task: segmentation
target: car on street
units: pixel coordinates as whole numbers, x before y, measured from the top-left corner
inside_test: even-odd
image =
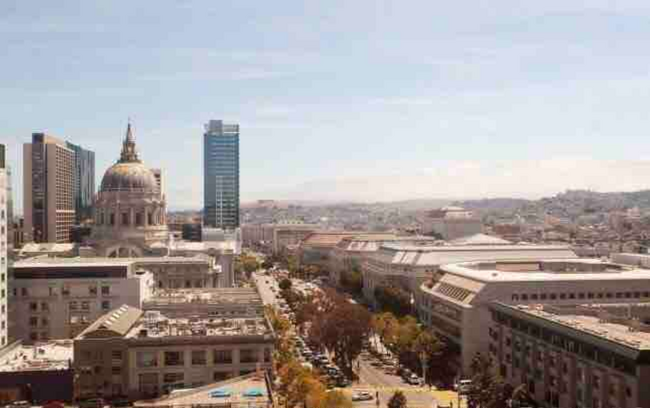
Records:
[[[422,381],[416,374],[412,374],[407,378],[406,382],[412,385],[422,385]]]
[[[459,380],[454,386],[455,391],[459,392],[460,393],[465,393],[469,392],[472,382],[470,379],[466,379],[462,380]]]
[[[352,394],[352,401],[369,401],[374,399],[373,395],[369,392],[363,391],[357,391]]]

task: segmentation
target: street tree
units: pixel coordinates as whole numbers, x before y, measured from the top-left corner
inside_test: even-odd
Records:
[[[388,408],[406,408],[407,406],[407,399],[403,392],[401,391],[396,391],[390,399],[388,403]]]
[[[285,278],[281,280],[278,285],[281,290],[288,290],[292,288],[292,283],[290,279]]]
[[[410,302],[411,298],[408,292],[394,285],[388,284],[380,284],[375,287],[374,295],[380,308],[384,311],[389,311],[399,317],[408,315],[411,311],[411,304]]]

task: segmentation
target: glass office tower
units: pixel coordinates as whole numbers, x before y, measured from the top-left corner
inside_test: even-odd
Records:
[[[84,221],[93,218],[93,213],[95,189],[95,153],[72,143],[66,142],[67,147],[75,152],[74,167],[75,177],[74,184],[74,197],[76,213],[75,222],[79,224]]]
[[[6,159],[6,151],[5,146],[0,144],[0,296],[0,349],[8,345],[10,341],[9,330],[11,323],[9,319],[10,304],[8,304],[9,294],[8,283],[11,279],[12,272],[13,244],[13,202],[11,178],[11,172]]]
[[[239,227],[239,124],[226,124],[219,120],[211,120],[205,127],[204,144],[204,226],[231,230]]]

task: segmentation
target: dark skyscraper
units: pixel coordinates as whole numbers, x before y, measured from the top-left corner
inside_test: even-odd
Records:
[[[76,223],[78,224],[85,220],[93,218],[93,213],[95,190],[95,152],[84,149],[80,146],[66,142],[68,148],[75,152],[75,156],[74,165],[75,169],[74,192],[74,197],[76,212]]]
[[[226,124],[219,120],[212,120],[205,127],[204,144],[204,222],[206,226],[229,230],[239,228],[239,124]]]

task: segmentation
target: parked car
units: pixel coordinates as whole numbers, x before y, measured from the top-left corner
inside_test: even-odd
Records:
[[[82,401],[79,402],[79,408],[102,408],[106,406],[107,402],[102,398],[91,398],[93,399],[89,399]]]
[[[460,380],[454,385],[454,389],[461,394],[469,392],[472,382],[472,381],[468,379],[463,379],[465,380]]]
[[[373,400],[374,398],[372,394],[368,392],[364,391],[359,391],[352,394],[352,401],[366,401]]]
[[[407,379],[406,382],[412,385],[421,385],[422,383],[421,379],[415,374],[411,374]]]
[[[16,401],[9,405],[7,406],[10,408],[30,408],[31,406],[31,404],[27,401],[23,401]]]

